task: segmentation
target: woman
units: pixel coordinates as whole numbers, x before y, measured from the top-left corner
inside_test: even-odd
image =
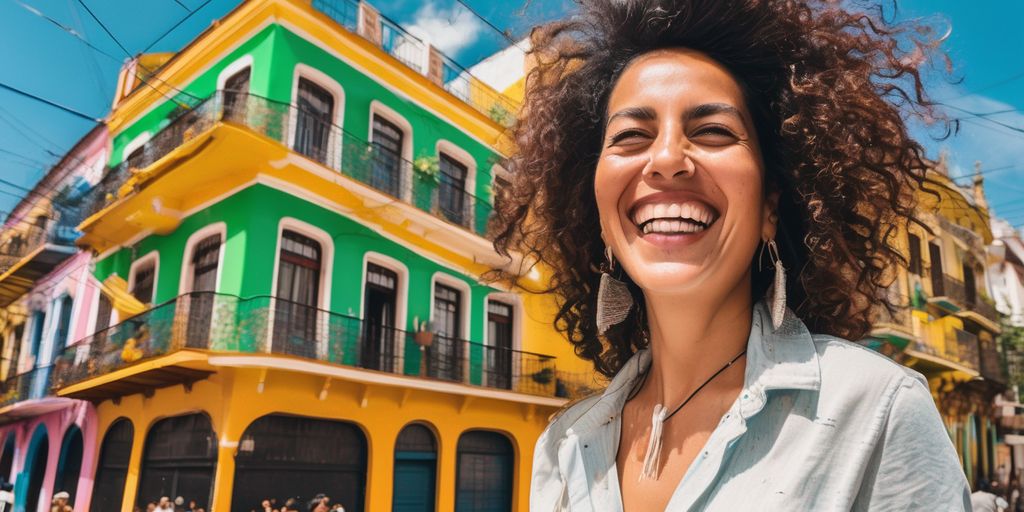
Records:
[[[555,324],[610,383],[602,394],[581,400],[557,415],[536,444],[530,510],[969,510],[969,488],[922,376],[846,339],[861,339],[869,332],[871,312],[887,307],[885,288],[894,286],[895,266],[906,263],[894,245],[897,228],[913,220],[915,191],[928,185],[921,146],[908,136],[904,114],[931,113],[918,74],[935,42],[926,28],[887,24],[879,14],[851,12],[836,2],[784,0],[585,0],[577,17],[535,30],[524,114],[513,131],[518,150],[509,163],[515,180],[498,213],[495,247],[506,255],[516,253],[551,270],[551,289],[561,301]]]

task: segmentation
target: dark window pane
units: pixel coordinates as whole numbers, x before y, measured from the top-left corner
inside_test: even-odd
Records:
[[[501,302],[488,301],[488,336],[489,344],[486,350],[485,368],[488,385],[511,390],[512,379],[513,351],[513,339],[512,306]]]
[[[372,142],[375,152],[372,171],[370,178],[370,185],[395,197],[399,197],[401,190],[402,153],[404,134],[402,130],[396,125],[379,116],[375,115],[373,119]]]
[[[461,292],[454,288],[437,283],[435,289],[433,324],[435,335],[433,343],[426,351],[427,361],[427,374],[432,377],[453,381],[461,381],[463,374],[463,350],[461,310]]]
[[[248,67],[234,74],[226,80],[224,86],[223,100],[224,116],[226,120],[233,121],[244,120],[244,114],[250,86],[250,80],[251,68]]]
[[[247,512],[264,498],[277,498],[279,504],[289,497],[301,496],[307,499],[320,492],[330,496],[332,503],[341,503],[347,511],[363,510],[365,495],[367,448],[365,437],[356,425],[345,422],[283,415],[270,415],[258,419],[247,428],[241,439],[236,457],[236,467],[232,511]]]
[[[153,299],[155,272],[155,263],[150,262],[136,269],[131,292],[138,300],[144,303],[152,303]]]
[[[200,413],[168,418],[155,423],[147,435],[136,502],[143,510],[148,501],[156,501],[162,496],[182,496],[186,501],[195,500],[204,508],[208,508],[212,490],[218,443],[208,416]]]
[[[396,319],[398,275],[394,271],[368,262],[366,276],[363,318],[363,333],[360,357],[360,367],[380,370],[389,370],[394,367],[396,338],[398,334],[395,328]]]
[[[330,92],[307,79],[300,77],[298,86],[295,146],[296,151],[322,163],[327,163],[328,148],[333,119],[334,99]]]
[[[466,185],[468,170],[465,165],[442,152],[439,159],[440,167],[438,194],[438,206],[442,214],[450,221],[465,226],[469,221]]]
[[[283,231],[279,261],[276,308],[274,310],[274,352],[317,358],[317,316],[319,285],[321,273],[321,245],[313,239],[292,231]]]
[[[461,436],[458,443],[457,454],[456,511],[492,512],[511,511],[514,456],[511,444],[507,437],[497,433],[482,431],[470,431]]]

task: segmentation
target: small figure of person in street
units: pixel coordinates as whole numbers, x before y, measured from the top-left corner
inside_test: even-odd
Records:
[[[160,498],[159,502],[153,512],[175,512],[173,505],[169,497],[164,496]]]
[[[997,482],[973,492],[970,497],[972,508],[975,512],[1005,512],[1010,504],[999,494]]]
[[[321,493],[316,495],[310,502],[308,508],[309,512],[330,512],[329,503],[331,499],[327,496]]]
[[[67,504],[70,499],[69,492],[61,491],[53,495],[50,512],[73,512],[73,508]]]

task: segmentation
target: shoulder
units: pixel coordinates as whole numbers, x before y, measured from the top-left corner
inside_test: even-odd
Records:
[[[915,381],[927,389],[927,380],[919,372],[897,363],[884,355],[857,343],[830,335],[814,334],[812,336],[819,361],[822,383],[841,384],[853,392],[858,391],[867,392],[873,389],[897,386],[913,386]]]

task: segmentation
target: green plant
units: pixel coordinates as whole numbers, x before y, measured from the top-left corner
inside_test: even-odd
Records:
[[[492,120],[501,125],[506,126],[511,125],[514,120],[514,115],[500,103],[493,103],[488,111],[488,115]]]
[[[440,170],[439,157],[432,155],[422,155],[413,160],[413,169],[419,179],[428,183],[437,184],[439,181]]]

